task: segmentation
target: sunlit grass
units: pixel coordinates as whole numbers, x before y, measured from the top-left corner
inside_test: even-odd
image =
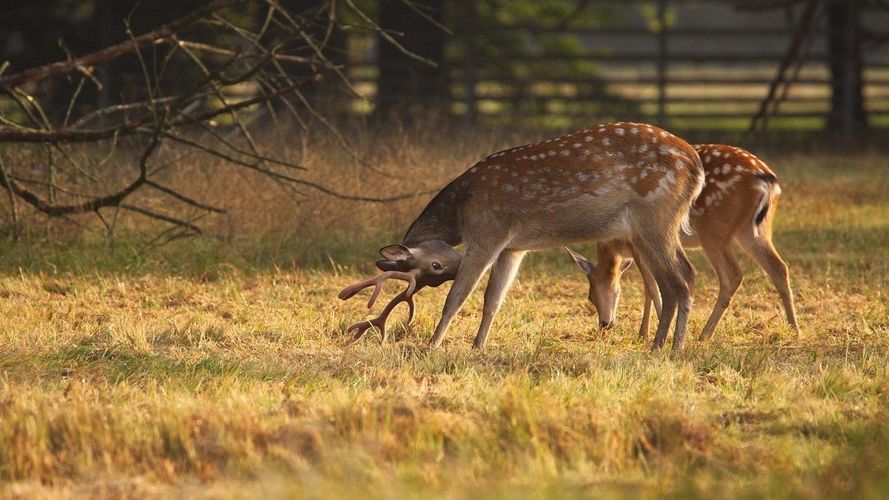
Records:
[[[474,294],[454,324],[442,350],[425,349],[448,287],[425,291],[418,297],[418,317],[410,327],[395,317],[391,341],[380,347],[373,335],[352,347],[342,347],[346,327],[367,314],[361,299],[343,303],[334,298],[339,288],[368,273],[377,246],[396,239],[423,201],[364,209],[334,203],[289,233],[280,228],[293,219],[281,194],[260,201],[257,210],[279,207],[283,225],[222,240],[200,237],[150,249],[135,234],[108,241],[89,233],[62,242],[42,238],[2,244],[0,288],[0,493],[19,495],[364,496],[504,496],[879,497],[889,490],[889,407],[889,260],[888,162],[878,155],[824,157],[762,153],[785,187],[776,222],[775,245],[790,264],[803,331],[798,334],[784,326],[778,298],[766,278],[745,258],[746,281],[712,341],[691,341],[683,354],[653,353],[635,336],[641,301],[638,276],[630,272],[616,329],[601,335],[585,302],[585,282],[561,251],[540,252],[529,258],[493,329],[486,352],[468,349],[480,318],[481,293]],[[692,254],[699,273],[691,330],[700,330],[717,292],[716,279],[701,254]],[[442,179],[478,154],[472,144],[429,167]],[[346,236],[319,229],[338,225],[350,228]]]

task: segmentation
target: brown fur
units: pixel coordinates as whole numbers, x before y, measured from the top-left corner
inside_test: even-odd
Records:
[[[409,229],[402,243],[414,255],[431,241],[465,245],[466,251],[431,343],[439,346],[452,319],[487,268],[494,266],[485,295],[485,311],[474,346],[482,347],[492,320],[526,251],[582,241],[633,240],[652,270],[672,309],[679,310],[673,348],[681,348],[690,301],[688,295],[694,275],[678,241],[679,226],[704,182],[699,156],[689,144],[661,129],[644,124],[622,122],[596,126],[558,138],[494,153],[467,170],[436,195]],[[673,312],[661,318],[654,346],[663,346]],[[424,261],[436,262],[438,254],[425,252]]]
[[[702,161],[706,180],[703,190],[693,205],[690,219],[693,235],[682,234],[682,245],[687,248],[702,247],[720,279],[720,294],[708,321],[701,334],[702,339],[711,336],[731,300],[744,278],[732,252],[733,242],[738,242],[771,278],[783,301],[788,321],[793,327],[798,328],[786,264],[781,259],[771,242],[771,225],[776,209],[780,190],[775,173],[763,162],[746,150],[728,145],[706,144],[694,146]],[[619,285],[615,288],[612,283],[619,282],[620,273],[616,270],[624,259],[634,258],[634,247],[625,241],[614,241],[598,245],[599,266],[580,266],[592,270],[588,275],[591,291],[589,297],[596,307],[600,317],[613,318],[616,301],[609,297],[601,298],[603,294],[593,294],[593,290],[615,290],[620,293]],[[647,299],[640,334],[647,333],[650,303]],[[656,287],[644,267],[640,265],[649,292]]]

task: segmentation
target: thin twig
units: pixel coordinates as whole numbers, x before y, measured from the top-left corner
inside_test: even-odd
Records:
[[[223,209],[202,203],[172,189],[150,180],[146,180],[145,184],[154,188],[193,207],[212,212],[222,214],[227,212]]]

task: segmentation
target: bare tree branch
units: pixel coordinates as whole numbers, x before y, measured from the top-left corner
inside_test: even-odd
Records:
[[[120,204],[119,207],[123,209],[139,213],[150,218],[165,222],[191,230],[196,234],[202,234],[203,232],[199,227],[191,223],[172,216],[158,213],[148,209],[133,205],[127,204]]]
[[[227,212],[223,209],[205,204],[184,195],[170,188],[161,185],[151,180],[146,180],[145,184],[154,188],[193,207],[212,212],[221,214]]]
[[[202,232],[195,221],[182,217],[176,210],[199,210],[202,215],[226,213],[223,209],[187,194],[171,174],[187,159],[199,157],[234,166],[238,175],[257,174],[302,197],[311,191],[341,200],[372,203],[392,202],[431,193],[427,191],[380,197],[339,192],[334,182],[318,181],[308,176],[306,167],[265,149],[256,125],[269,116],[277,124],[276,102],[282,104],[300,126],[300,140],[306,148],[311,125],[337,142],[351,157],[366,166],[325,110],[303,89],[334,79],[358,96],[342,67],[329,58],[334,31],[345,27],[336,8],[336,0],[324,0],[301,12],[289,10],[274,0],[266,0],[263,12],[233,18],[219,12],[227,7],[256,8],[244,0],[212,0],[185,17],[138,35],[131,28],[134,12],[123,22],[129,39],[79,57],[66,50],[67,59],[10,74],[0,67],[0,94],[10,97],[10,105],[0,109],[0,144],[17,144],[26,154],[5,156],[23,164],[0,164],[0,188],[5,189],[16,223],[20,206],[55,218],[95,213],[111,237],[121,209],[172,225],[159,235],[165,240]],[[96,66],[118,59],[137,69],[124,92],[102,72],[93,72]],[[375,31],[411,58],[432,63],[404,48],[350,0],[346,4],[366,24],[361,28]],[[91,89],[90,80],[98,90],[116,94],[91,101],[84,92]],[[403,0],[421,19],[434,20],[407,0]],[[109,221],[100,210],[115,207],[114,220]],[[138,154],[137,162],[127,158],[134,147]],[[141,190],[152,197],[132,196]]]
[[[32,68],[6,76],[0,76],[0,86],[13,87],[26,83],[35,83],[50,78],[77,71],[91,75],[89,67],[93,65],[134,51],[142,47],[168,37],[180,30],[190,26],[213,12],[236,4],[239,0],[215,0],[207,5],[178,20],[162,26],[155,30],[118,44],[74,59],[70,59]]]

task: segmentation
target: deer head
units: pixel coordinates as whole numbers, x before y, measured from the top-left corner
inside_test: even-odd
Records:
[[[588,299],[594,306],[598,314],[600,328],[604,330],[610,329],[613,325],[621,292],[620,277],[633,263],[633,259],[619,259],[615,262],[601,262],[598,266],[593,264],[583,255],[566,248],[576,264],[588,278],[589,286]]]
[[[390,314],[400,303],[405,302],[409,308],[408,325],[413,320],[415,307],[412,295],[424,287],[436,287],[455,278],[463,256],[444,241],[428,241],[411,248],[404,245],[395,244],[384,247],[379,251],[383,259],[377,261],[375,266],[384,272],[373,278],[355,283],[342,290],[339,295],[339,299],[346,300],[373,284],[374,290],[368,302],[368,308],[373,306],[381,291],[383,283],[390,278],[400,279],[408,282],[407,288],[391,300],[376,318],[351,325],[347,331],[355,332],[349,343],[357,342],[370,328],[377,328],[380,332],[382,344],[387,338],[386,323]]]
[[[385,258],[376,262],[376,266],[382,271],[393,271],[410,272],[416,274],[418,289],[427,286],[436,287],[447,281],[454,279],[462,261],[463,256],[449,245],[442,241],[435,240],[423,242],[412,248],[399,244],[390,245],[382,248],[379,253]]]

